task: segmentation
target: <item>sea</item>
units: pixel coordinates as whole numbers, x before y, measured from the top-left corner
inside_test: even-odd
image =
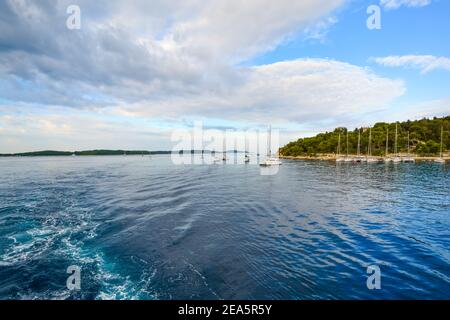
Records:
[[[150,156],[23,157],[0,159],[0,299],[80,299],[84,300],[123,299],[153,300],[204,299],[334,300],[345,299],[450,299],[450,166],[428,162],[405,164],[352,164],[323,161],[306,161],[284,160],[275,174],[263,175],[258,165],[237,163],[193,164],[175,164],[170,155]],[[67,286],[75,274],[78,288]]]

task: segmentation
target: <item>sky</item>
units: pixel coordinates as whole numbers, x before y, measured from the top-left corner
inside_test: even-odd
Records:
[[[171,134],[178,129],[189,128],[200,121],[205,128],[241,130],[272,127],[280,131],[281,144],[342,126],[352,128],[371,125],[380,121],[395,121],[450,115],[450,33],[450,1],[442,0],[206,0],[132,0],[128,1],[48,0],[0,0],[0,153],[48,150],[125,149],[172,150]],[[370,5],[379,8],[380,28],[368,29],[367,22],[374,11],[366,12]],[[73,4],[80,9],[80,16],[73,20],[73,11],[66,11]],[[77,29],[68,20],[80,22]]]

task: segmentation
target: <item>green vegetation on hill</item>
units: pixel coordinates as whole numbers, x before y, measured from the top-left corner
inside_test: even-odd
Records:
[[[151,152],[147,151],[135,151],[115,150],[91,150],[87,151],[77,151],[73,153],[77,156],[93,156],[112,155],[148,155],[152,154]]]
[[[50,156],[69,156],[73,155],[80,156],[101,156],[124,155],[149,155],[166,154],[170,154],[170,151],[137,151],[115,150],[90,150],[88,151],[77,151],[73,152],[59,151],[44,151],[30,152],[10,154],[0,154],[0,157],[13,157],[17,156],[22,157],[27,157]]]
[[[450,145],[450,137],[449,133],[450,123],[450,116],[441,118],[425,119],[414,121],[398,122],[398,153],[407,152],[408,148],[408,131],[410,136],[410,147],[411,152],[422,156],[433,156],[438,154],[440,150],[441,132],[441,127],[444,127],[444,140],[443,138],[444,152]],[[332,132],[328,132],[319,134],[314,137],[300,139],[290,143],[280,149],[280,154],[284,156],[313,156],[319,154],[327,154],[336,153],[338,144],[339,135],[341,135],[341,154],[347,153],[346,146],[347,128],[337,128]],[[395,127],[396,123],[376,123],[372,128],[372,154],[376,156],[384,156],[385,154],[387,129],[389,129],[389,153],[394,153]],[[369,137],[369,128],[357,128],[352,131],[348,131],[349,149],[349,154],[356,154],[357,150],[358,135],[358,131],[361,130],[361,153],[366,154],[367,152]]]
[[[36,156],[34,157],[43,156],[68,156],[72,155],[72,152],[55,151],[47,150],[45,151],[29,152],[13,154],[0,154],[0,157],[11,157],[16,156],[31,157]]]

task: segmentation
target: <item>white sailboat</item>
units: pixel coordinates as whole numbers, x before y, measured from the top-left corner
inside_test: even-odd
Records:
[[[216,151],[214,150],[212,151],[211,152],[212,162],[215,164],[217,164],[223,161],[218,157],[216,155]]]
[[[351,157],[349,157],[349,145],[348,134],[348,130],[347,128],[346,137],[346,158],[345,156],[344,162],[353,162],[353,158]]]
[[[368,151],[367,162],[370,163],[378,163],[379,161],[379,159],[375,157],[372,157],[372,143],[371,145],[372,139],[371,128],[369,128],[369,134]]]
[[[339,133],[338,143],[337,154],[336,162],[344,162],[345,160],[345,158],[340,156],[341,150],[341,134]]]
[[[399,157],[398,152],[398,123],[396,123],[395,141],[394,148],[395,157],[392,158],[392,162],[395,163],[399,163],[403,160]]]
[[[256,143],[257,149],[256,156],[259,162],[260,154],[260,149],[259,149],[260,147],[259,142],[260,144],[259,139],[259,134],[258,132],[256,139],[257,137],[257,141]]]
[[[408,130],[408,156],[403,158],[403,162],[406,163],[415,163],[415,159],[410,155],[410,134]]]
[[[225,162],[227,161],[227,157],[226,154],[227,156],[226,147],[226,138],[224,135],[223,140],[223,156],[222,161]]]
[[[274,157],[272,156],[271,147],[271,126],[269,126],[268,135],[268,143],[267,147],[268,151],[267,153],[267,157],[264,161],[260,163],[260,166],[265,167],[274,166],[278,166],[282,164],[282,162],[278,159],[280,158]]]
[[[384,162],[387,163],[392,162],[392,158],[390,157],[389,156],[389,125],[387,129],[386,142],[386,146]]]
[[[359,128],[358,135],[358,141],[357,152],[357,156],[354,160],[354,162],[359,163],[365,162],[366,161],[365,157],[361,156],[361,151],[360,153],[361,145],[361,131]]]
[[[250,158],[248,154],[248,141],[246,136],[245,139],[245,152],[244,163],[246,164],[250,163]]]
[[[441,138],[440,153],[440,157],[434,160],[437,163],[445,164],[445,161],[443,157],[443,125],[441,128]]]

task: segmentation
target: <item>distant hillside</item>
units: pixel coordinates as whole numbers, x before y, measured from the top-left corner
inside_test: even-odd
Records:
[[[24,157],[51,156],[69,156],[73,155],[80,156],[100,156],[123,155],[149,155],[166,154],[170,154],[170,151],[138,151],[116,150],[99,150],[77,151],[73,152],[61,151],[54,151],[48,150],[46,151],[30,152],[10,154],[0,154],[0,157],[17,157],[15,156]]]
[[[444,129],[444,151],[450,147],[450,137],[449,133],[450,125],[450,116],[441,118],[425,119],[414,121],[398,122],[398,152],[407,152],[407,137],[409,131],[410,139],[411,152],[423,156],[433,156],[438,154],[440,149],[441,133],[442,125]],[[314,137],[300,139],[290,143],[280,149],[280,155],[287,156],[298,156],[336,153],[338,144],[339,135],[341,135],[341,153],[346,154],[346,144],[347,128],[337,128],[332,132],[328,132],[319,134]],[[395,123],[376,123],[372,128],[372,154],[378,156],[385,156],[386,137],[387,129],[389,129],[389,153],[394,153],[395,127]],[[367,151],[369,136],[369,132],[368,128],[357,128],[348,132],[349,148],[349,154],[356,154],[357,150],[358,132],[361,129],[361,151],[364,155]]]

